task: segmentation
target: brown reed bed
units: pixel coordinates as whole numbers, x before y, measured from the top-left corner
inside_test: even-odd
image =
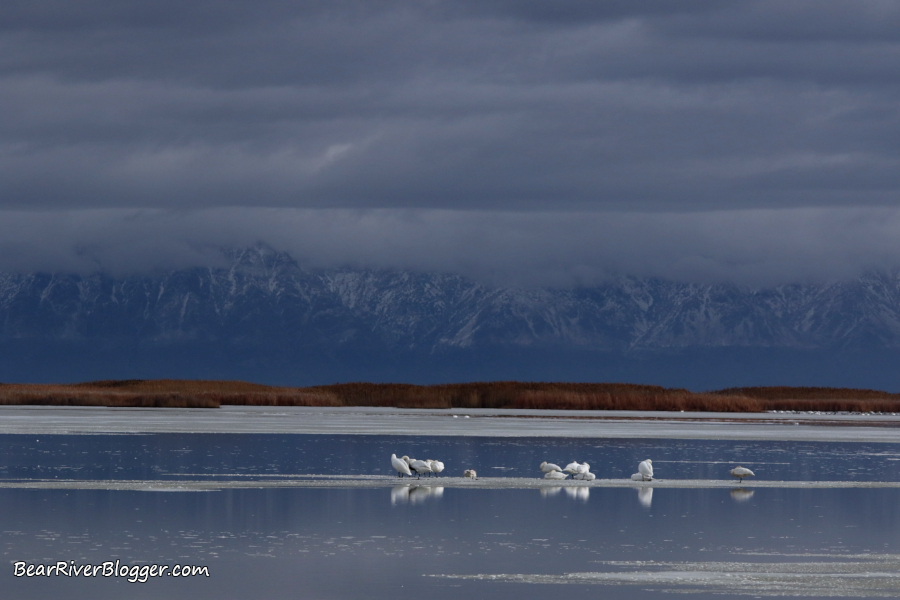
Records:
[[[238,381],[171,380],[116,380],[68,384],[0,384],[0,405],[215,408],[226,405],[271,406],[365,406],[411,408],[611,410],[717,412],[763,412],[772,410],[842,412],[900,412],[900,395],[880,391],[837,388],[766,387],[734,388],[698,394],[685,389],[633,384],[609,383],[518,382],[512,381],[432,385],[351,383],[303,388],[277,387]]]
[[[900,412],[900,395],[877,390],[846,388],[816,387],[798,387],[778,386],[776,387],[754,387],[728,388],[715,393],[725,395],[738,395],[762,400],[766,410],[840,412]]]

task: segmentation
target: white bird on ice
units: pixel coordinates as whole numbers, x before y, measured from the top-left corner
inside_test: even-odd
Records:
[[[569,476],[561,471],[555,470],[544,473],[544,479],[565,479]]]
[[[589,473],[590,465],[586,462],[581,464],[576,468],[577,474],[578,475],[583,475],[587,473]]]
[[[631,480],[636,481],[644,481],[644,476],[640,473],[636,473],[631,475]]]
[[[392,454],[391,458],[391,462],[392,466],[398,473],[398,477],[402,477],[404,474],[410,476],[411,476],[411,472],[407,463],[402,459],[396,457],[396,454]]]
[[[652,480],[653,476],[653,471],[651,459],[647,459],[639,463],[639,473],[643,476],[645,480]]]
[[[729,471],[733,477],[739,478],[740,482],[742,482],[743,478],[756,475],[749,469],[745,468],[741,466],[739,466]]]
[[[580,473],[572,477],[574,479],[589,481],[593,481],[596,477],[596,475],[590,472],[586,472],[584,473]]]
[[[435,474],[436,475],[440,473],[444,470],[444,464],[440,461],[435,460],[431,461],[431,466],[432,470]]]
[[[432,473],[432,470],[430,466],[427,461],[421,460],[413,460],[410,464],[411,468],[417,472],[417,478],[423,474]]]
[[[477,479],[477,474],[475,470],[471,469],[466,469],[463,474],[464,478],[468,478]]]
[[[544,461],[541,463],[540,468],[544,473],[549,473],[553,471],[563,471],[558,465]]]
[[[578,468],[580,465],[577,461],[573,461],[566,466],[563,470],[564,472],[569,473],[573,475],[577,474]]]

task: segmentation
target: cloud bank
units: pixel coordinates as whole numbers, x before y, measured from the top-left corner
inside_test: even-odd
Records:
[[[117,275],[200,266],[224,266],[223,248],[264,243],[287,252],[309,268],[349,267],[386,268],[461,273],[491,285],[589,286],[615,275],[632,275],[701,282],[728,282],[756,287],[798,282],[818,283],[851,278],[867,270],[895,268],[900,250],[900,211],[892,209],[846,209],[738,210],[696,213],[499,212],[434,210],[278,209],[219,208],[187,211],[109,209],[43,213],[6,211],[0,224],[0,271],[105,272]]]
[[[254,0],[223,3],[207,0],[135,2],[34,0],[0,5],[0,268],[136,270],[213,261],[218,247],[264,240],[312,264],[362,264],[457,271],[480,277],[536,282],[587,282],[610,272],[747,282],[849,277],[868,267],[900,264],[895,242],[900,177],[900,5],[893,1],[717,0],[609,2],[493,0],[443,2]]]

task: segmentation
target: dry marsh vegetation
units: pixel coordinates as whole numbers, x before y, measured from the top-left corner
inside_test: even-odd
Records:
[[[364,406],[414,408],[608,410],[727,412],[764,412],[770,410],[844,412],[900,412],[900,395],[873,390],[803,387],[765,387],[733,388],[698,394],[684,389],[635,384],[595,383],[483,382],[422,386],[407,384],[348,383],[304,388],[279,387],[236,381],[170,380],[121,380],[66,384],[0,384],[0,405],[216,408],[223,405],[276,406]]]
[[[0,384],[0,405],[40,405],[73,406],[206,408],[217,408],[224,404],[234,404],[272,406],[340,406],[338,399],[322,393],[310,392],[296,388],[282,388],[235,381],[167,380],[123,380],[119,381],[102,381],[72,384]]]

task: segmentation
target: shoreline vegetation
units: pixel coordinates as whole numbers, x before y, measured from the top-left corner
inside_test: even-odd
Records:
[[[166,380],[111,380],[71,384],[0,384],[0,405],[204,408],[216,408],[226,405],[266,406],[379,407],[444,409],[452,408],[667,411],[757,413],[771,411],[804,411],[870,413],[900,413],[900,395],[876,390],[815,387],[745,387],[706,392],[692,392],[685,389],[635,384],[599,383],[484,382],[434,385],[351,383],[298,388],[270,386],[238,381]]]

